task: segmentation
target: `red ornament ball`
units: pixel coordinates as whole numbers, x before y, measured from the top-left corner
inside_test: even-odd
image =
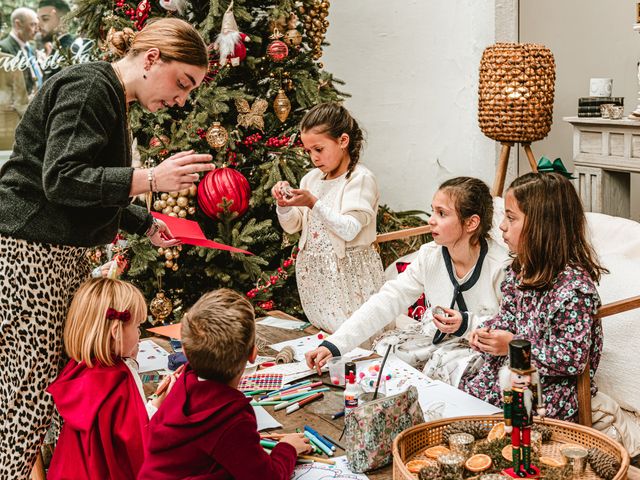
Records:
[[[230,168],[220,168],[208,172],[199,184],[197,196],[199,206],[207,216],[213,219],[218,219],[223,210],[222,205],[224,198],[233,202],[229,208],[230,212],[237,212],[238,216],[242,216],[249,208],[249,201],[251,194],[250,186],[247,180],[241,173],[234,169]]]
[[[288,49],[287,45],[283,42],[279,40],[275,40],[268,45],[267,50],[267,54],[273,61],[278,62],[282,61],[287,57],[288,53]]]

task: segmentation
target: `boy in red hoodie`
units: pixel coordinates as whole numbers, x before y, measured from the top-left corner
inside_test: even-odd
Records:
[[[189,364],[150,423],[146,457],[137,480],[168,480],[172,479],[217,480],[227,479],[246,480],[288,480],[293,472],[298,454],[309,450],[309,444],[301,434],[285,435],[269,455],[261,448],[256,419],[249,399],[236,389],[248,359],[254,361],[257,354],[255,343],[255,319],[253,307],[243,296],[229,289],[220,289],[203,295],[183,317],[181,331],[183,348]]]

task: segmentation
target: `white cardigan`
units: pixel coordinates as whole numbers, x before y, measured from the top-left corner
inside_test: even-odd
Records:
[[[345,241],[330,229],[328,229],[329,237],[337,257],[344,258],[347,247],[366,247],[372,244],[376,238],[376,217],[379,199],[379,193],[375,177],[372,172],[362,165],[356,165],[351,175],[341,186],[333,205],[329,205],[332,209],[343,215],[347,214],[353,216],[363,227],[353,240]],[[285,212],[278,211],[278,219],[284,231],[291,234],[301,231],[301,234],[298,247],[302,250],[305,246],[308,232],[308,225],[310,208],[305,207],[292,207]],[[324,175],[319,169],[315,168],[306,174],[301,180],[300,188],[309,190],[323,179]]]
[[[379,292],[370,298],[324,342],[334,345],[341,354],[347,353],[380,331],[417,300],[421,294],[425,293],[426,299],[431,306],[449,307],[453,297],[453,286],[450,280],[442,252],[442,247],[431,241],[421,247],[415,260],[396,279],[386,282]],[[511,261],[506,250],[490,238],[487,239],[488,249],[478,281],[468,291],[462,292],[468,309],[468,326],[466,334],[478,326],[481,321],[497,312],[500,304],[501,296],[500,286],[503,280],[506,267]]]

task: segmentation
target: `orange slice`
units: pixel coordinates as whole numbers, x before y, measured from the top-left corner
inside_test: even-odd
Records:
[[[450,451],[447,447],[440,445],[432,447],[431,447],[427,449],[424,451],[424,455],[428,457],[433,459],[437,459],[440,455],[444,454],[448,454],[451,452]]]
[[[410,460],[406,465],[407,469],[412,473],[419,473],[422,468],[432,465],[431,461],[425,460]]]
[[[493,426],[487,437],[487,440],[490,441],[496,440],[504,438],[506,434],[505,429],[505,424],[504,422],[500,422]]]
[[[513,460],[513,454],[512,445],[506,445],[502,450],[501,452],[503,457],[510,462],[514,461]]]
[[[491,458],[487,455],[483,454],[476,454],[469,458],[465,463],[467,469],[473,472],[480,472],[486,470],[492,466],[492,462]]]
[[[564,463],[563,462],[552,457],[544,456],[543,456],[539,458],[539,462],[550,467],[560,467],[564,465]]]

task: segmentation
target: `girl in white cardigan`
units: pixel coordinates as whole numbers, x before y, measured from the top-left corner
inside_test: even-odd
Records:
[[[376,180],[373,174],[358,162],[363,142],[363,134],[358,124],[345,108],[335,103],[324,103],[309,110],[301,122],[301,139],[315,168],[303,177],[299,189],[292,189],[286,181],[278,182],[271,191],[277,202],[278,219],[283,229],[290,234],[301,232],[296,267],[297,286],[304,311],[311,324],[323,330],[332,333],[384,284],[382,263],[372,244],[376,236],[376,218],[379,196]]]
[[[433,314],[433,321],[424,319],[419,331],[431,345],[422,360],[426,360],[425,371],[428,375],[456,385],[469,363],[479,355],[470,349],[465,336],[483,320],[498,312],[501,297],[500,288],[509,259],[508,252],[489,237],[492,223],[493,206],[489,188],[480,180],[468,177],[459,177],[444,182],[434,196],[432,203],[433,213],[429,220],[434,241],[422,246],[415,260],[394,280],[389,281],[332,335],[323,342],[320,347],[306,354],[308,366],[321,368],[331,356],[337,356],[350,351],[390,323],[424,292],[429,307],[442,306],[445,315]]]

